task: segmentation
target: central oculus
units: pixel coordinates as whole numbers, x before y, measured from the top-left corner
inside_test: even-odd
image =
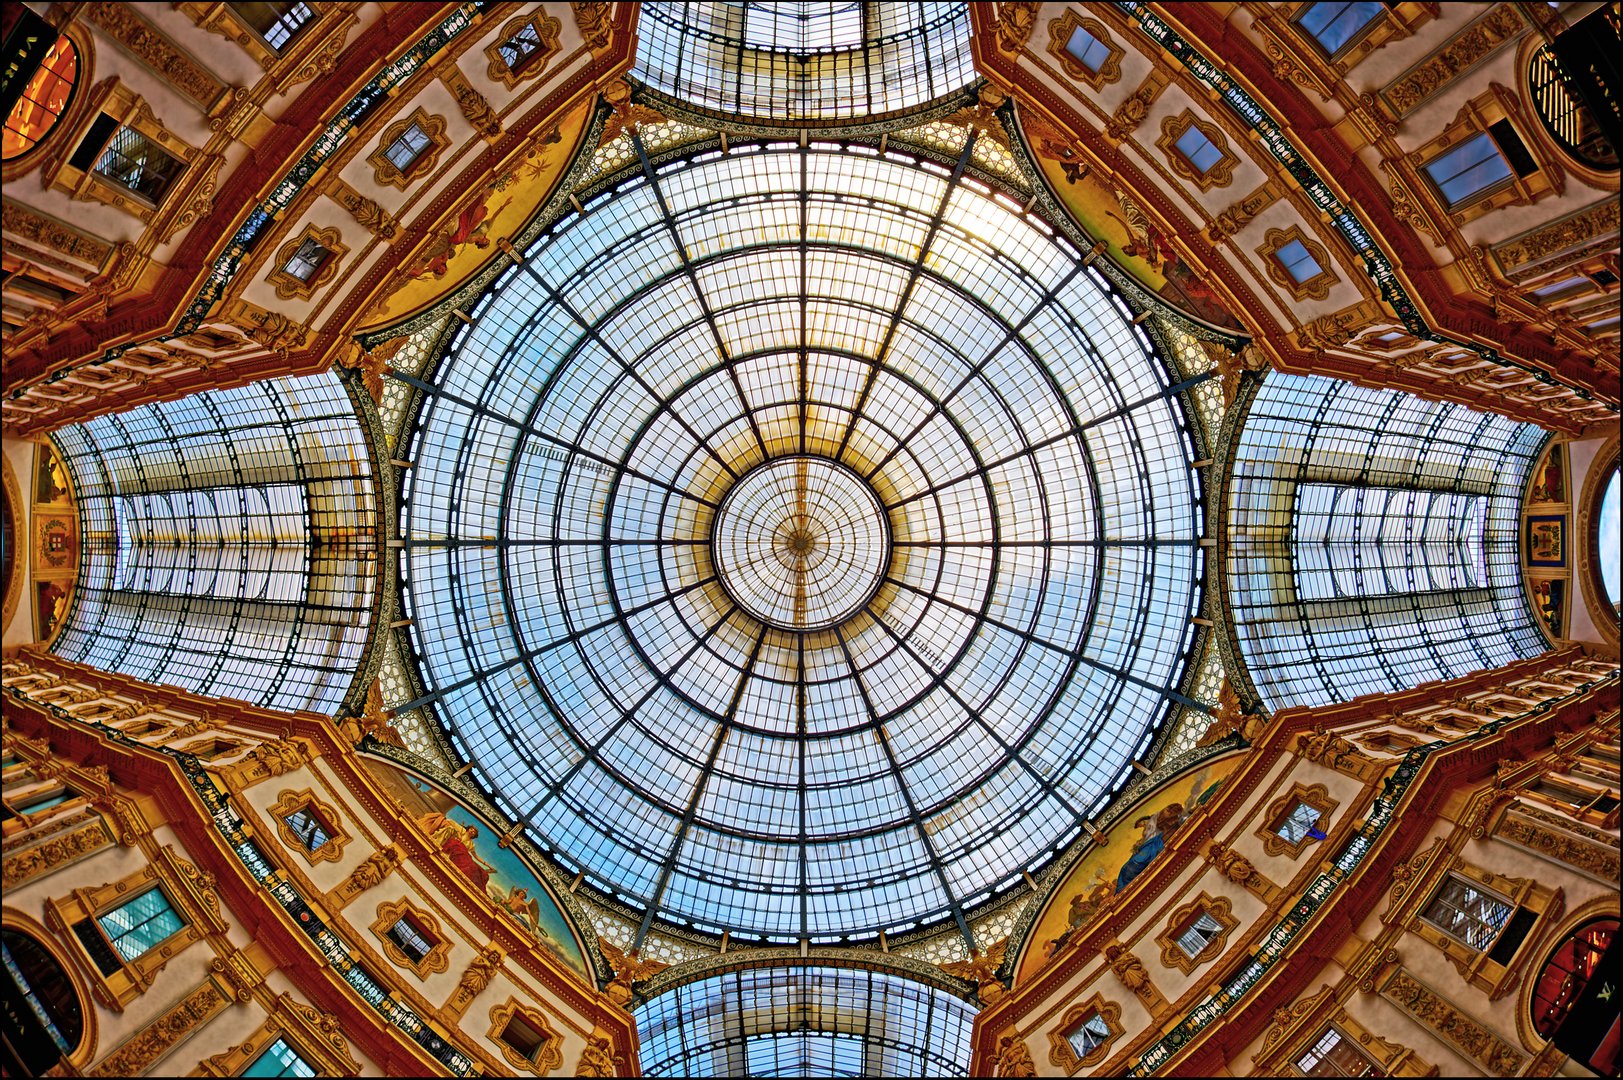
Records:
[[[876,594],[890,560],[890,530],[887,515],[874,490],[851,469],[827,458],[799,455],[774,459],[746,473],[728,491],[716,515],[711,535],[711,551],[717,577],[731,599],[756,619],[785,631],[808,631],[833,627],[851,618]]]

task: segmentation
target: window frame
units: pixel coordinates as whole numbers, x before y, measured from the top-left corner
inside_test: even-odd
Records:
[[[1126,50],[1114,40],[1106,26],[1098,20],[1073,9],[1067,9],[1063,14],[1049,22],[1049,53],[1057,58],[1061,68],[1067,76],[1097,90],[1120,80],[1122,60]],[[1083,30],[1108,51],[1098,70],[1090,68],[1069,51],[1069,42],[1077,30]]]
[[[1381,1074],[1379,1064],[1363,1052],[1357,1040],[1341,1030],[1337,1024],[1331,1023],[1326,1025],[1289,1058],[1289,1064],[1300,1076],[1369,1076]],[[1317,1051],[1319,1047],[1331,1033],[1337,1037],[1337,1042],[1314,1063],[1316,1065],[1328,1058],[1330,1052],[1345,1045],[1365,1063],[1367,1069],[1360,1073],[1314,1073],[1303,1067],[1302,1059]]]
[[[1064,1013],[1057,1025],[1048,1032],[1050,1047],[1049,1061],[1067,1073],[1098,1064],[1108,1056],[1114,1043],[1123,1035],[1120,1006],[1095,993],[1092,997],[1073,1006]],[[1079,1028],[1093,1018],[1099,1018],[1111,1033],[1085,1055],[1078,1055],[1070,1039]]]
[[[1413,902],[1398,919],[1407,930],[1436,947],[1448,957],[1465,980],[1495,1000],[1510,992],[1518,983],[1520,970],[1526,963],[1552,912],[1559,914],[1564,906],[1564,890],[1544,887],[1531,878],[1517,878],[1496,874],[1456,856],[1435,859],[1431,869],[1414,889]],[[1477,949],[1432,922],[1425,914],[1451,879],[1489,895],[1510,908],[1504,922],[1484,948]],[[1492,958],[1514,926],[1520,909],[1528,911],[1532,917],[1524,925],[1514,951],[1502,962]]]
[[[285,846],[299,853],[310,866],[325,862],[342,862],[343,850],[353,837],[343,828],[343,820],[332,805],[319,801],[310,788],[297,789],[285,789],[278,793],[277,801],[265,811],[272,819],[278,836]],[[306,812],[318,820],[325,828],[327,839],[312,850],[308,847],[287,819],[300,812]]]
[[[1287,291],[1295,301],[1326,300],[1332,286],[1340,281],[1332,268],[1332,262],[1328,249],[1314,240],[1296,223],[1285,229],[1271,228],[1266,231],[1263,244],[1256,249],[1270,279]],[[1299,243],[1319,268],[1319,273],[1299,282],[1277,253],[1292,243]]]
[[[249,23],[248,19],[228,1],[224,5],[234,19],[239,23],[276,57],[282,57],[318,22],[321,14],[320,7],[306,0],[294,0],[294,6],[303,7],[308,13],[308,17],[290,32],[281,45],[272,44],[265,34]],[[283,12],[272,25],[272,30],[283,21],[287,13]]]
[[[550,16],[539,6],[530,12],[510,20],[503,25],[495,40],[483,50],[489,62],[486,73],[489,78],[510,91],[521,82],[541,76],[561,49],[561,21]],[[520,59],[517,67],[511,67],[500,49],[527,27],[533,29],[540,44]]]
[[[551,1026],[540,1012],[510,997],[504,1002],[491,1008],[489,1014],[491,1022],[487,1037],[498,1049],[507,1063],[516,1069],[536,1075],[544,1075],[562,1065],[562,1035]],[[509,1025],[516,1020],[538,1032],[542,1039],[533,1058],[526,1057],[503,1037]]]
[[[1235,171],[1241,161],[1230,147],[1227,137],[1217,125],[1196,115],[1192,109],[1186,109],[1177,115],[1162,119],[1161,134],[1155,143],[1165,156],[1174,173],[1193,184],[1202,192],[1228,186],[1233,182]],[[1192,127],[1219,153],[1219,159],[1206,169],[1199,169],[1177,146]]]
[[[1565,189],[1564,171],[1542,139],[1528,134],[1537,128],[1537,121],[1529,118],[1516,90],[1494,83],[1489,90],[1466,102],[1455,117],[1439,134],[1410,153],[1405,160],[1423,199],[1435,207],[1434,220],[1452,224],[1456,228],[1504,206],[1531,204]],[[1484,134],[1511,173],[1508,179],[1483,189],[1458,202],[1449,204],[1428,170],[1431,165],[1469,139]],[[1506,120],[1534,164],[1534,170],[1519,176],[1490,130],[1494,125]]]
[[[1331,818],[1340,803],[1330,797],[1328,789],[1324,784],[1305,785],[1297,781],[1287,793],[1270,803],[1255,834],[1262,839],[1265,852],[1270,855],[1298,859],[1310,843],[1330,843],[1312,840],[1305,834],[1299,842],[1292,843],[1278,831],[1299,805],[1305,805],[1319,811],[1316,827],[1328,837],[1331,831]]]
[[[444,117],[429,114],[425,108],[418,106],[410,115],[400,118],[385,128],[367,160],[374,168],[374,181],[381,186],[391,186],[403,191],[414,181],[431,173],[443,152],[452,142],[446,134],[447,122]],[[414,127],[428,139],[426,145],[402,168],[389,157],[389,151]]]
[[[301,231],[279,247],[265,280],[274,286],[279,299],[309,299],[337,277],[341,261],[350,249],[342,243],[342,234],[338,227],[320,227],[308,222]],[[315,244],[326,252],[326,256],[311,272],[309,278],[301,278],[287,269],[306,244]]]
[[[1320,2],[1308,2],[1300,5],[1290,18],[1290,24],[1296,31],[1322,59],[1332,62],[1343,59],[1366,39],[1387,23],[1390,14],[1386,4],[1376,5],[1381,9],[1352,32],[1347,39],[1334,49],[1329,48],[1316,33],[1304,26],[1302,21]]]
[[[369,928],[378,938],[388,959],[397,966],[410,970],[421,980],[425,980],[431,975],[448,970],[451,944],[439,922],[432,913],[413,904],[408,898],[381,902],[377,908],[377,916]],[[417,933],[428,947],[422,957],[414,958],[393,938],[391,931],[403,921]]]
[[[1174,910],[1165,927],[1155,939],[1160,948],[1160,960],[1163,966],[1191,975],[1196,968],[1216,960],[1224,952],[1229,935],[1239,926],[1239,920],[1233,913],[1231,899],[1211,895],[1202,891],[1194,900]],[[1203,917],[1211,917],[1218,925],[1218,930],[1196,954],[1190,955],[1183,946],[1181,939],[1191,925]]]

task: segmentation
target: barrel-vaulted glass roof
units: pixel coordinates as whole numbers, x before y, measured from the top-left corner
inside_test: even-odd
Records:
[[[719,118],[764,123],[870,121],[919,109],[969,85],[976,78],[971,55],[968,4],[959,2],[748,2],[725,0],[718,2],[647,2],[639,5],[638,50],[633,75],[658,95]]]
[[[954,167],[864,145],[737,142],[654,168],[638,143],[642,166],[523,250],[476,304],[423,389],[403,505],[405,599],[429,703],[510,813],[593,886],[663,919],[742,937],[832,941],[958,918],[1049,858],[1105,803],[1178,698],[1204,571],[1199,487],[1178,387],[1123,301],[1061,234],[964,173],[971,146]]]

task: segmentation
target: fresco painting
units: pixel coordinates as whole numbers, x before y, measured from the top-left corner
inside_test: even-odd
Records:
[[[385,793],[399,805],[403,817],[411,818],[449,864],[513,924],[589,983],[593,981],[578,937],[564,913],[535,872],[512,850],[500,846],[497,831],[445,791],[388,763],[367,758],[367,767]]]
[[[1201,764],[1194,770],[1166,782],[1138,804],[1100,838],[1072,870],[1037,919],[1017,969],[1017,984],[1041,969],[1048,960],[1155,862],[1173,838],[1215,795],[1243,758],[1238,754]]]

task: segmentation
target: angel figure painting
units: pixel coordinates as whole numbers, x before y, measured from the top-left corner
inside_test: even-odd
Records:
[[[576,934],[563,911],[536,874],[515,851],[502,845],[498,833],[448,793],[428,782],[382,761],[368,760],[368,767],[386,793],[400,806],[402,823],[412,821],[439,856],[477,891],[483,894],[498,914],[589,982],[592,978]]]

